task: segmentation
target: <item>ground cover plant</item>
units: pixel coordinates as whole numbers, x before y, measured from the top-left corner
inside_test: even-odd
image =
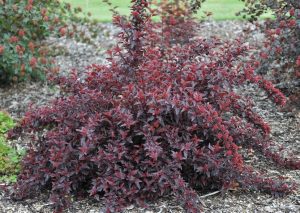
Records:
[[[17,0],[9,1],[0,0],[0,29],[1,33],[0,44],[0,86],[10,83],[29,79],[38,80],[45,80],[46,76],[45,73],[57,71],[50,57],[51,51],[45,43],[43,43],[43,40],[50,35],[55,36],[72,36],[76,33],[70,22],[75,21],[79,22],[79,18],[77,17],[77,13],[80,13],[81,9],[76,8],[73,10],[69,4],[62,4],[58,1],[54,0],[48,0],[36,1],[32,0],[24,1]]]
[[[250,147],[258,150],[281,166],[293,169],[300,169],[300,162],[290,153],[286,154],[289,158],[283,157],[285,150],[275,145],[270,138],[270,127],[254,109],[254,104],[251,98],[235,92],[238,87],[250,83],[255,84],[258,90],[264,90],[274,102],[280,106],[285,104],[285,97],[271,82],[254,73],[255,67],[253,61],[244,61],[249,49],[242,41],[223,42],[215,38],[204,39],[184,37],[190,41],[171,39],[172,32],[162,26],[166,23],[155,23],[151,22],[151,16],[160,11],[153,11],[146,0],[133,0],[129,19],[116,15],[113,22],[122,29],[118,37],[119,43],[109,51],[108,65],[92,65],[84,78],[79,78],[75,72],[69,77],[54,78],[61,86],[64,95],[56,99],[48,106],[29,110],[19,126],[10,132],[9,136],[14,137],[24,133],[31,135],[33,142],[22,162],[22,169],[12,196],[16,199],[23,199],[35,196],[46,190],[51,192],[50,199],[54,202],[55,212],[62,212],[73,198],[90,197],[97,199],[104,197],[106,202],[106,212],[118,212],[131,203],[146,207],[148,202],[169,194],[176,196],[187,212],[201,212],[201,203],[197,196],[196,190],[204,191],[218,188],[224,192],[237,186],[244,189],[261,190],[280,196],[292,192],[295,188],[294,184],[284,180],[267,178],[244,163],[240,149]],[[176,20],[168,23],[178,27]],[[187,24],[193,25],[192,20],[185,20]]]
[[[273,0],[261,1],[256,2],[250,1],[245,1],[247,6],[242,12],[247,17],[251,20],[257,20],[257,18],[267,10],[271,10],[275,15],[276,19],[266,22],[263,27],[267,38],[264,44],[264,49],[260,52],[259,57],[260,66],[258,67],[257,72],[263,74],[269,73],[272,77],[272,81],[288,95],[291,101],[291,103],[298,104],[300,100],[300,79],[299,81],[300,73],[300,2],[296,0],[283,1]]]
[[[5,134],[7,133],[7,131],[15,126],[15,123],[11,117],[7,114],[1,111],[0,112],[0,182],[14,182],[16,181],[16,177],[18,173],[20,168],[20,164],[19,163],[22,155],[23,154],[19,153],[8,145],[7,146]]]

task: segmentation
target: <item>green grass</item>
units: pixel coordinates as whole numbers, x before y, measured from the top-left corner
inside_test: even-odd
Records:
[[[239,11],[243,8],[244,4],[241,0],[207,0],[203,5],[197,16],[200,19],[204,11],[209,11],[213,13],[212,18],[216,20],[235,20],[242,18],[235,16],[235,13]],[[79,6],[86,12],[92,12],[92,17],[102,22],[110,22],[112,15],[110,11],[108,6],[100,0],[64,0],[62,1],[70,3],[75,7]],[[129,14],[129,10],[128,5],[129,7],[130,0],[111,0],[112,4],[118,7],[118,11],[122,14]],[[270,14],[267,14],[262,17],[270,17]]]

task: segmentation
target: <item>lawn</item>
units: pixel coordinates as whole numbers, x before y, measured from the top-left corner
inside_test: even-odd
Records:
[[[207,0],[203,5],[200,11],[197,15],[200,19],[204,11],[209,11],[213,13],[213,18],[217,20],[226,20],[241,19],[241,17],[235,16],[235,13],[239,11],[243,8],[243,2],[239,0]],[[92,17],[102,22],[110,22],[112,14],[111,13],[108,6],[100,0],[64,0],[62,1],[71,3],[74,7],[78,7],[78,6],[82,7],[84,11],[88,11],[92,13]],[[128,14],[129,10],[128,5],[129,7],[130,0],[111,0],[112,4],[118,7],[118,11],[122,14]],[[270,15],[265,15],[266,18]]]

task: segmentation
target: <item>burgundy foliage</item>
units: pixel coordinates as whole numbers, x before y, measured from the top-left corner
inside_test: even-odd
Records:
[[[188,212],[196,213],[201,211],[201,206],[195,190],[210,190],[216,188],[225,191],[238,185],[245,189],[261,190],[278,195],[290,193],[295,187],[293,183],[267,178],[254,171],[244,163],[240,148],[253,147],[280,165],[293,169],[300,169],[300,163],[291,154],[289,159],[281,158],[281,151],[270,139],[270,127],[253,109],[253,101],[248,97],[238,94],[235,89],[248,83],[256,84],[258,88],[263,89],[276,104],[284,106],[285,98],[270,82],[254,74],[255,66],[241,61],[248,53],[248,48],[239,40],[229,43],[223,43],[216,39],[194,39],[190,42],[166,44],[161,35],[161,25],[153,23],[150,18],[152,13],[146,0],[132,0],[132,13],[129,20],[115,16],[114,21],[122,30],[119,36],[119,42],[109,53],[109,65],[92,65],[85,78],[80,80],[74,72],[70,77],[57,79],[66,95],[54,100],[51,105],[29,110],[22,121],[21,126],[10,133],[11,137],[20,132],[33,135],[34,142],[22,163],[22,171],[15,186],[14,197],[20,199],[36,196],[46,190],[51,192],[51,200],[55,203],[55,212],[60,212],[67,207],[72,197],[92,197],[96,199],[104,198],[106,202],[106,212],[118,212],[131,203],[146,207],[148,201],[153,201],[162,196],[174,194]]]

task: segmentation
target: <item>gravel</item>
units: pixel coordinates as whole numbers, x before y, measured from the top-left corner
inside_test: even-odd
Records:
[[[229,191],[222,196],[218,191],[204,195],[199,192],[199,196],[203,196],[204,208],[204,212],[278,212],[300,212],[300,191],[299,189],[293,194],[283,198],[275,198],[265,193],[243,191],[239,189],[235,191]],[[90,45],[79,43],[69,39],[58,39],[52,38],[48,40],[49,44],[59,47],[65,50],[65,55],[56,57],[56,62],[60,67],[63,74],[67,74],[71,70],[75,68],[80,74],[84,74],[87,66],[93,63],[106,63],[105,58],[105,51],[115,43],[113,36],[119,30],[110,24],[99,24],[100,34],[94,41],[95,45]],[[262,93],[257,94],[255,87],[248,86],[242,89],[244,92],[253,97],[257,105],[256,109],[270,124],[272,128],[272,137],[278,144],[282,144],[289,150],[299,155],[300,149],[300,117],[299,112],[291,112],[278,109],[276,106],[266,99],[266,94]],[[17,86],[6,88],[0,88],[0,109],[9,112],[15,120],[20,120],[31,103],[40,106],[48,103],[52,99],[59,96],[60,92],[57,86],[52,86],[47,84],[35,83],[24,83]],[[210,21],[201,23],[201,28],[199,31],[199,36],[218,36],[225,40],[246,37],[249,42],[259,44],[263,39],[263,35],[258,31],[254,25],[245,22],[231,21],[217,22]],[[52,212],[52,205],[48,200],[46,194],[31,200],[14,202],[8,198],[4,197],[4,193],[0,191],[0,213],[20,213],[39,212],[43,213]],[[258,154],[255,153],[247,158],[247,162],[257,169],[267,173],[271,176],[281,175],[300,184],[300,171],[290,171],[276,166]],[[174,198],[169,197],[161,199],[155,203],[151,203],[149,209],[144,209],[134,206],[130,206],[123,212],[130,213],[136,213],[143,212],[150,213],[159,212],[163,213],[168,212],[185,212]],[[103,212],[103,202],[96,202],[92,200],[82,200],[80,201],[74,201],[70,207],[66,212],[86,213]],[[16,147],[23,146],[25,142],[21,140],[10,142]]]

